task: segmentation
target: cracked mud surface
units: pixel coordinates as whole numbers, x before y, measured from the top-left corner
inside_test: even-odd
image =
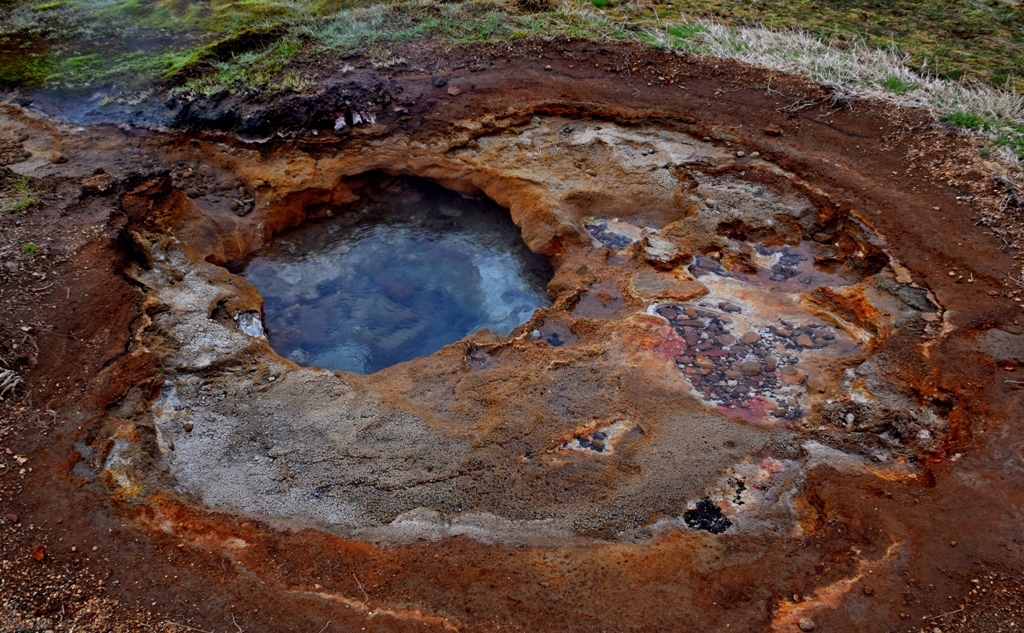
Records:
[[[1020,557],[1021,445],[1015,373],[1024,355],[1018,305],[1003,280],[1015,261],[973,222],[972,206],[997,203],[924,173],[908,156],[966,160],[921,112],[889,118],[879,104],[785,115],[786,98],[762,90],[765,74],[738,66],[580,43],[526,44],[519,51],[468,49],[443,72],[453,96],[415,67],[384,79],[370,70],[305,102],[240,106],[234,130],[191,135],[101,126],[73,130],[9,106],[2,123],[32,157],[8,168],[46,178],[49,202],[8,230],[13,245],[29,230],[54,237],[46,262],[16,255],[7,284],[28,273],[50,316],[8,305],[12,332],[39,333],[38,357],[21,360],[35,400],[9,404],[24,423],[9,442],[34,470],[6,469],[8,493],[20,517],[5,540],[6,561],[25,559],[32,538],[48,544],[44,566],[66,559],[106,580],[96,594],[154,614],[151,625],[190,621],[200,628],[270,630],[416,630],[793,630],[809,616],[820,630],[901,631],[966,604],[979,566],[1009,588]],[[426,179],[468,196],[486,197],[507,208],[528,247],[552,261],[551,304],[505,337],[480,331],[431,355],[362,376],[298,366],[274,353],[263,334],[260,294],[231,270],[284,229],[325,214],[357,213],[370,192],[408,178]],[[657,83],[614,72],[613,54],[636,56],[666,77]],[[820,89],[790,78],[770,77],[774,90],[814,97]],[[73,358],[97,357],[66,371],[51,339],[61,339]],[[284,138],[252,141],[275,118]],[[99,166],[112,182],[84,185]],[[83,237],[60,234],[70,222]]]

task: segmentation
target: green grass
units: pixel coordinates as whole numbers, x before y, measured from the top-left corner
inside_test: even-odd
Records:
[[[429,38],[455,43],[498,43],[529,37],[559,34],[588,39],[637,40],[653,46],[736,58],[806,75],[819,82],[915,105],[930,105],[947,114],[948,122],[988,134],[998,148],[1022,156],[1021,117],[1006,100],[995,108],[948,85],[936,87],[935,79],[975,82],[1017,94],[1022,85],[1017,75],[1024,66],[1024,11],[1015,0],[665,0],[655,4],[639,0],[388,0],[372,3],[357,0],[0,0],[0,84],[77,88],[108,87],[116,95],[153,94],[154,86],[188,98],[226,93],[267,95],[310,88],[316,80],[297,60],[312,60],[328,52],[361,52],[379,69],[398,67],[406,61],[392,55],[387,43]],[[773,42],[763,34],[771,32],[784,35]],[[872,71],[871,59],[882,60]]]
[[[880,82],[881,87],[897,95],[902,95],[912,91],[920,87],[918,84],[911,82],[906,82],[894,76],[888,76]]]
[[[10,191],[12,200],[7,206],[5,211],[12,213],[25,211],[40,203],[38,193],[32,183],[30,177],[26,176],[21,176],[14,180],[10,184]]]
[[[54,59],[5,59],[0,45],[0,83],[82,85],[116,81],[131,83],[131,77],[117,69],[127,61],[142,62],[138,79],[155,79],[172,69],[154,59],[166,55],[185,57],[199,53],[206,45],[254,28],[281,24],[294,31],[327,27],[322,22],[334,23],[343,37],[325,37],[325,44],[349,49],[379,38],[446,37],[456,42],[500,41],[540,34],[593,35],[594,26],[578,22],[605,20],[642,39],[641,31],[685,18],[690,24],[706,17],[730,26],[761,25],[775,29],[799,29],[836,42],[862,41],[874,47],[898,46],[909,55],[910,66],[950,78],[979,79],[997,85],[1020,85],[1018,75],[1024,59],[1024,17],[1015,0],[667,0],[654,5],[640,0],[610,0],[438,2],[391,0],[375,6],[358,0],[155,0],[10,0],[0,16],[0,33],[36,40],[53,53]],[[687,47],[699,27],[676,26],[671,45]],[[376,22],[359,19],[358,13],[370,13],[379,6]],[[161,39],[162,46],[137,46],[146,40]],[[584,9],[601,13],[582,20]],[[894,81],[892,91],[898,94],[905,89]]]
[[[957,126],[978,132],[987,133],[991,136],[993,145],[998,148],[1004,148],[1016,156],[1019,160],[1024,161],[1024,124],[1013,122],[1000,121],[979,115],[960,111],[941,116],[942,121]]]
[[[980,131],[984,129],[985,125],[985,121],[981,116],[960,111],[958,111],[943,116],[942,119],[945,122],[969,129]]]
[[[40,250],[38,246],[33,243],[29,242],[23,246],[23,253],[29,256],[33,257],[39,254]]]

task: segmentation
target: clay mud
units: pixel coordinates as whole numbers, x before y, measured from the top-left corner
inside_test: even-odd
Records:
[[[765,81],[758,70],[729,66],[737,97],[721,93],[724,69],[678,56],[646,52],[664,78],[650,83],[575,60],[612,58],[591,44],[560,43],[557,68],[522,51],[490,51],[491,67],[410,72],[381,80],[372,64],[359,71],[364,88],[332,88],[304,104],[304,122],[252,105],[241,128],[204,132],[98,126],[76,130],[11,105],[2,116],[31,157],[60,150],[64,163],[30,158],[8,165],[13,172],[105,181],[63,207],[103,228],[95,242],[104,282],[130,298],[103,308],[125,323],[109,338],[112,351],[83,374],[91,396],[53,404],[57,430],[47,444],[62,493],[92,508],[83,524],[113,519],[120,539],[142,538],[151,548],[138,572],[116,571],[120,599],[144,596],[122,579],[188,568],[188,586],[222,596],[201,609],[168,579],[149,591],[180,598],[165,617],[219,630],[232,622],[258,630],[461,630],[798,630],[797,621],[812,617],[821,630],[901,630],[961,605],[976,560],[1011,570],[1020,553],[1019,391],[1020,308],[1004,281],[1014,259],[974,222],[962,191],[932,173],[903,179],[914,151],[938,161],[956,148],[897,132],[934,126],[922,112],[892,119],[878,103],[785,114],[773,93],[741,87]],[[821,88],[773,75],[787,94],[820,95]],[[280,121],[276,136],[255,135],[263,116]],[[983,521],[989,533],[964,535],[964,521]],[[51,525],[60,511],[26,505]],[[64,382],[62,368],[26,374]]]

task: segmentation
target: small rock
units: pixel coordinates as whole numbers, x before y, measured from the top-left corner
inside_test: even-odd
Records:
[[[760,341],[761,338],[760,335],[753,331],[748,331],[740,338],[741,342],[747,345],[752,345]]]
[[[108,174],[104,173],[100,173],[85,179],[81,183],[83,193],[90,194],[103,194],[109,192],[112,188],[114,184],[114,178]]]
[[[793,385],[798,385],[803,383],[806,379],[806,374],[796,369],[795,367],[790,366],[783,369],[781,377],[783,382]]]
[[[869,585],[864,585],[862,589],[863,594],[867,596],[870,596],[874,594],[874,589]]]
[[[552,66],[548,65],[546,65],[545,68],[546,71],[550,71],[552,70]]]
[[[450,96],[457,96],[462,93],[461,89],[455,86],[449,86],[446,93]]]
[[[753,361],[749,361],[742,363],[741,368],[742,372],[748,376],[756,376],[761,374],[762,370],[761,364]]]
[[[745,156],[746,155],[745,152],[741,151],[737,151],[736,153],[736,157],[741,158]]]
[[[191,422],[185,422],[183,425],[183,430],[186,432],[192,432],[194,428],[194,424]]]
[[[816,375],[814,376],[808,376],[806,383],[807,388],[812,392],[819,393],[824,393],[827,387],[825,380],[821,377]]]
[[[6,516],[7,520],[11,523],[18,523],[19,519],[19,518],[16,514],[12,513],[8,513]]]
[[[750,154],[751,158],[758,158],[760,155],[760,153],[756,151],[755,151]]]
[[[237,201],[233,201],[229,204],[229,208],[233,211],[237,211],[240,207],[239,203]]]
[[[46,547],[42,544],[38,544],[34,546],[31,552],[32,557],[37,561],[43,561],[46,557]]]
[[[815,622],[811,619],[806,617],[799,619],[798,626],[801,631],[808,632],[815,630]]]
[[[699,367],[707,368],[709,369],[714,367],[714,362],[706,356],[702,355],[698,355],[695,360],[695,364]]]
[[[643,251],[645,260],[657,268],[668,269],[673,267],[684,255],[674,243],[664,238],[654,235],[648,235],[643,240]]]
[[[433,81],[433,85],[440,88],[446,86],[448,83],[447,79],[440,77],[436,77]]]
[[[56,164],[60,164],[67,163],[69,159],[64,153],[58,151],[54,151],[48,155],[48,159],[51,163]]]
[[[814,343],[812,339],[806,333],[802,333],[797,337],[795,341],[799,346],[809,348],[814,347]]]
[[[782,130],[779,126],[774,124],[771,124],[763,128],[763,133],[769,136],[782,136]]]

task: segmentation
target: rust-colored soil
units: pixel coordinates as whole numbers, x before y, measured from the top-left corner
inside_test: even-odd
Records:
[[[0,429],[0,514],[0,623],[6,630],[159,631],[795,631],[808,618],[816,631],[1014,631],[1024,628],[1024,390],[1024,345],[1017,255],[995,232],[1013,233],[1013,209],[992,225],[1012,179],[925,113],[860,100],[835,109],[822,87],[737,64],[658,53],[629,45],[534,41],[496,48],[415,46],[397,52],[410,63],[385,75],[362,60],[343,78],[323,72],[323,92],[270,104],[213,102],[176,110],[177,132],[99,126],[76,129],[8,104],[0,113],[0,200],[15,200],[14,173],[31,175],[42,203],[0,219],[0,358],[25,380],[4,402]],[[209,313],[259,308],[259,298],[215,264],[235,264],[275,232],[359,194],[365,171],[429,178],[461,192],[484,193],[510,209],[530,248],[551,256],[557,267],[552,324],[573,309],[565,298],[589,278],[601,289],[580,314],[594,317],[573,332],[603,355],[594,364],[607,389],[621,359],[623,401],[649,389],[651,397],[628,411],[652,420],[643,445],[656,448],[687,399],[675,362],[683,347],[656,313],[615,322],[621,312],[641,313],[654,295],[684,304],[698,280],[678,277],[667,287],[637,250],[606,258],[578,227],[588,212],[656,229],[708,213],[713,203],[681,197],[671,210],[651,202],[620,210],[614,196],[552,200],[544,182],[506,176],[517,166],[488,169],[508,153],[487,154],[489,138],[562,118],[638,132],[661,127],[692,138],[711,155],[693,174],[799,193],[815,210],[815,230],[835,229],[836,248],[872,275],[928,292],[942,315],[923,309],[900,330],[860,295],[823,291],[812,297],[815,313],[838,315],[898,382],[944,419],[941,430],[915,427],[892,452],[897,462],[855,468],[836,458],[804,461],[787,517],[768,516],[772,527],[713,533],[685,528],[642,531],[684,508],[638,494],[608,511],[606,524],[567,521],[569,536],[538,539],[359,539],[330,525],[201,503],[181,490],[154,402],[166,381],[186,372],[162,315],[194,269],[236,293]],[[500,516],[553,515],[626,480],[640,482],[658,463],[624,450],[611,470],[538,469],[536,490],[515,478],[527,468],[511,463],[518,436],[498,432],[517,409],[544,415],[535,399],[516,390],[559,356],[524,339],[505,343],[485,336],[374,376],[345,378],[345,387],[379,394],[384,405],[453,437],[458,422],[491,410],[479,471],[450,492]],[[733,223],[701,238],[684,222],[661,234],[694,255],[725,251],[726,241],[799,242],[806,227]],[[752,424],[749,417],[728,422],[743,436],[828,439],[841,449],[860,441],[810,423]],[[478,347],[506,362],[497,387],[450,379]],[[201,180],[224,172],[244,181],[240,217]],[[264,347],[252,352],[254,381],[277,371],[299,371]],[[140,478],[111,476],[114,439],[142,448],[122,465]],[[155,258],[177,246],[192,269],[170,275]],[[466,144],[435,155],[428,141],[466,137]],[[225,392],[236,386],[227,363],[213,363]],[[403,512],[402,490],[374,493]],[[588,379],[582,372],[537,389]],[[696,490],[711,487],[717,471],[705,473]],[[868,438],[874,431],[849,427],[850,437]],[[569,360],[586,367],[586,349]],[[570,426],[565,442],[585,432]],[[923,431],[934,443],[913,444]]]

